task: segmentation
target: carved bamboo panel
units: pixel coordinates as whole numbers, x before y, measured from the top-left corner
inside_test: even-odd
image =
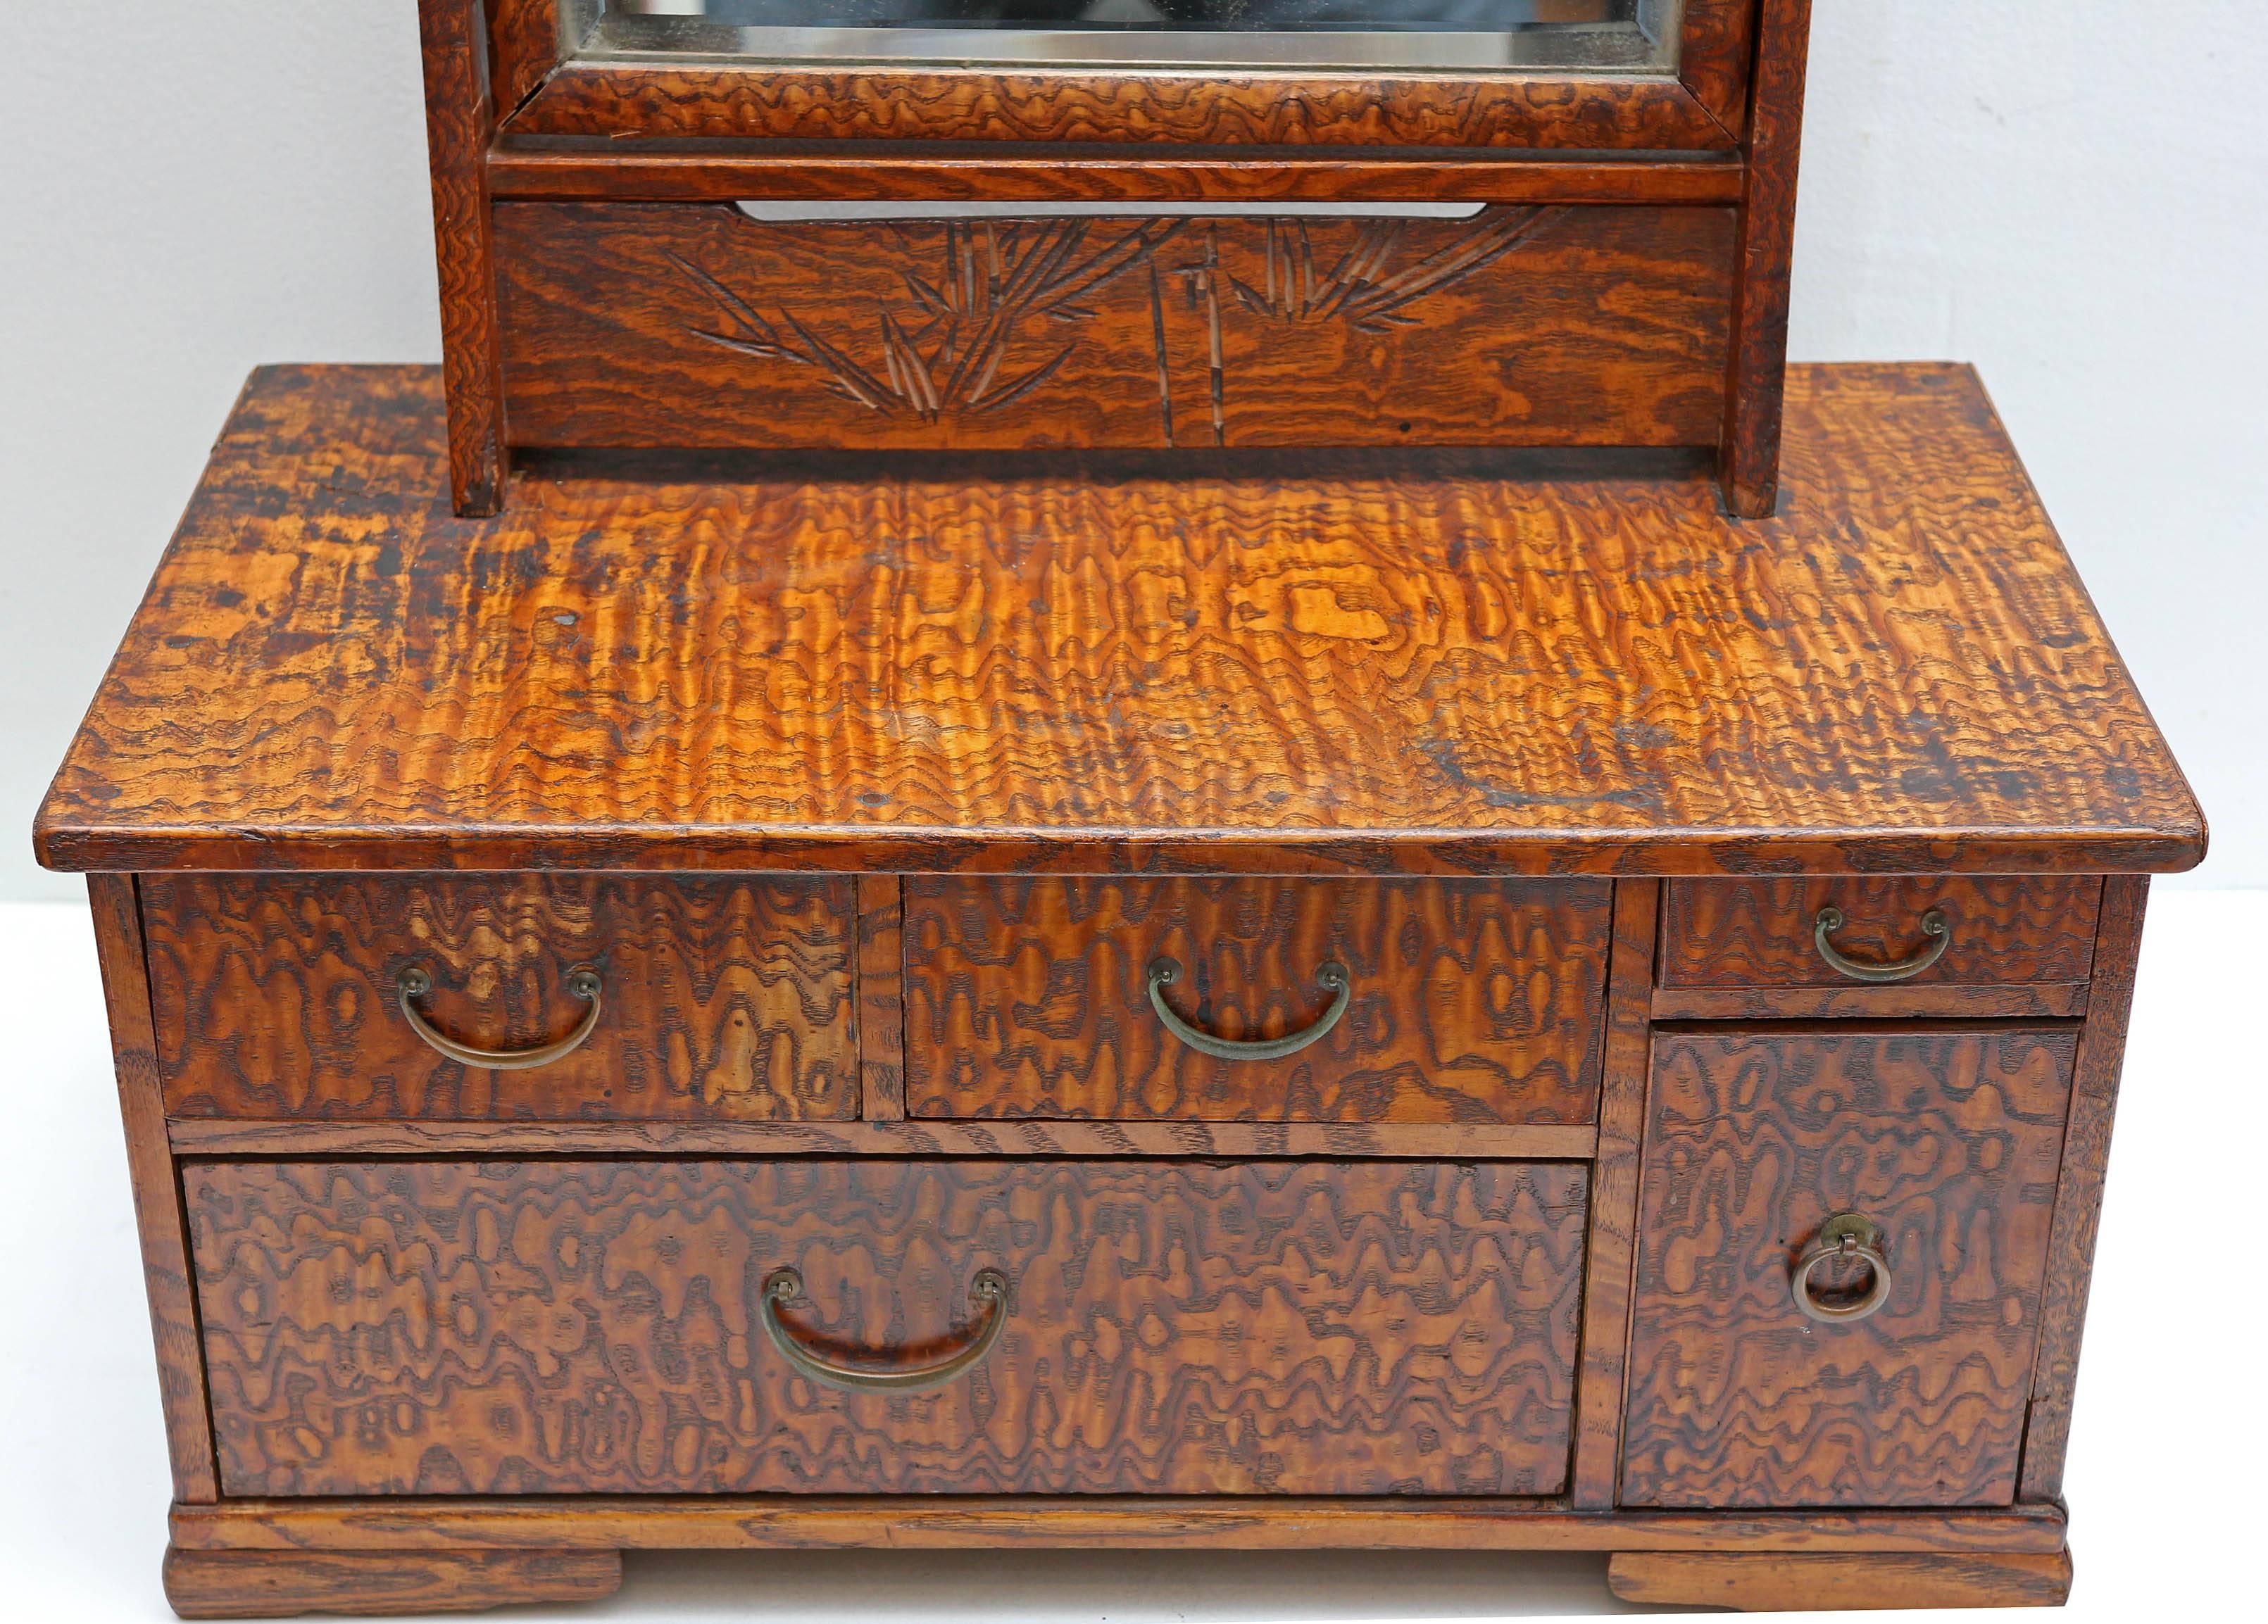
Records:
[[[1658,1032],[1653,1050],[1651,1120],[1645,1144],[1621,1503],[1630,1506],[1741,1508],[2007,1505],[2014,1495],[2076,1042],[2076,1026],[1846,1030],[1777,1027]],[[1822,1324],[1796,1307],[1790,1275],[1832,1214],[1858,1211],[1881,1231],[1889,1293],[1869,1318]],[[1820,1263],[1815,1283],[1830,1306],[1857,1307],[1873,1283],[1867,1262]]]
[[[785,1492],[1545,1495],[1565,1475],[1588,1174],[1580,1164],[1257,1164],[876,1161],[190,1164],[184,1171],[225,1491],[238,1495]],[[969,1342],[972,1282],[986,1268],[1006,1277],[1004,1328],[972,1369],[939,1386],[903,1393],[847,1391],[802,1374],[759,1319],[765,1282],[784,1265],[799,1272],[801,1297],[777,1311],[799,1344],[934,1363],[940,1345]]]
[[[496,208],[508,421],[519,445],[955,448],[1713,444],[1722,408],[1734,239],[1732,210],[1714,208],[1496,207],[1469,218],[1088,217],[913,222],[758,222],[729,204],[526,203]]]

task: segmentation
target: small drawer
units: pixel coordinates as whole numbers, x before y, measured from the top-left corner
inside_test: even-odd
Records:
[[[1622,1483],[1623,1504],[1668,1508],[1999,1506],[2013,1501],[2029,1391],[2040,1298],[2074,1061],[2075,1025],[1881,1030],[1699,1029],[1656,1032],[1643,1171]]]
[[[850,879],[530,875],[266,876],[188,874],[147,877],[140,882],[159,1060],[168,1113],[178,1117],[496,1120],[835,1121],[856,1118],[858,1106],[853,999],[855,905]]]
[[[255,1495],[861,1493],[1550,1495],[1565,1481],[1588,1182],[1583,1165],[870,1160],[863,1161],[190,1164],[183,1175],[223,1493]]]
[[[1606,882],[1261,879],[1151,880],[914,878],[904,887],[908,1113],[917,1117],[1441,1123],[1589,1123],[1594,1120],[1611,908]]]
[[[1854,988],[1877,985],[1982,986],[2084,983],[2089,977],[2102,881],[2099,876],[1998,878],[1827,876],[1800,878],[1677,881],[1668,885],[1660,973],[1660,986],[1676,988]]]

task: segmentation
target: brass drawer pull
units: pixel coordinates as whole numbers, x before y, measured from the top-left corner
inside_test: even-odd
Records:
[[[1791,1275],[1791,1291],[1797,1309],[1812,1319],[1830,1324],[1847,1324],[1863,1320],[1876,1312],[1887,1299],[1891,1287],[1890,1267],[1885,1253],[1886,1238],[1880,1227],[1859,1212],[1841,1212],[1828,1218],[1813,1246],[1799,1259]],[[1830,1260],[1862,1261],[1870,1268],[1870,1282],[1864,1292],[1822,1297],[1812,1290],[1811,1276],[1819,1265]]]
[[[1148,997],[1161,1023],[1183,1044],[1211,1057],[1232,1061],[1265,1061],[1283,1058],[1304,1049],[1327,1034],[1342,1018],[1351,998],[1351,976],[1344,965],[1328,960],[1318,968],[1317,983],[1336,991],[1329,1008],[1314,1023],[1299,1032],[1271,1040],[1226,1040],[1200,1030],[1179,1017],[1167,1003],[1160,989],[1178,981],[1182,972],[1180,962],[1166,956],[1152,960],[1147,970]]]
[[[946,1383],[971,1370],[985,1357],[1000,1336],[1006,1317],[1007,1280],[1000,1271],[990,1268],[978,1271],[970,1282],[969,1297],[980,1317],[963,1345],[934,1363],[921,1366],[856,1365],[829,1359],[805,1346],[780,1316],[778,1305],[804,1295],[800,1275],[792,1268],[781,1268],[770,1275],[763,1285],[759,1317],[769,1339],[780,1355],[804,1375],[824,1384],[852,1391],[900,1393],[921,1390]]]
[[[397,976],[398,1003],[406,1019],[423,1041],[444,1056],[468,1066],[496,1070],[527,1069],[556,1062],[581,1046],[594,1031],[600,1016],[600,981],[597,972],[587,967],[572,970],[565,980],[569,994],[589,1003],[590,1008],[572,1032],[552,1043],[518,1051],[488,1051],[459,1043],[433,1028],[415,1006],[415,1001],[431,991],[431,978],[419,967],[404,967]]]
[[[1815,941],[1819,954],[1833,968],[1853,980],[1875,983],[1897,982],[1918,975],[1937,962],[1950,944],[1949,926],[1943,914],[1934,907],[1922,915],[1919,923],[1922,933],[1932,940],[1921,951],[1904,959],[1878,964],[1852,959],[1837,950],[1829,937],[1845,925],[1845,916],[1839,909],[1831,906],[1821,908],[1815,920]]]

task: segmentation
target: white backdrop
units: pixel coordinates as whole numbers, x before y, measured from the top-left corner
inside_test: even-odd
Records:
[[[1797,255],[1793,348],[1797,358],[1960,358],[1977,363],[2119,643],[2215,826],[2214,855],[2190,883],[2268,886],[2268,636],[2257,635],[2268,584],[2262,474],[2268,469],[2268,8],[2253,0],[2074,0],[2023,6],[1962,0],[1818,0]],[[112,0],[101,6],[0,0],[0,38],[15,63],[0,111],[0,897],[78,894],[75,879],[40,874],[28,857],[32,813],[247,370],[265,360],[428,361],[439,354],[413,0]]]

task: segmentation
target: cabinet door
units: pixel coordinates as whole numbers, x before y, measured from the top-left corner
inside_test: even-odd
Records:
[[[1661,1031],[1654,1040],[1622,1487],[1624,1504],[1657,1507],[1976,1506],[2008,1504],[2014,1496],[2077,1028],[2047,1026]],[[1865,1316],[1822,1320],[1802,1311],[1792,1280],[1834,1216],[1855,1213],[1887,1267],[1887,1291]],[[1827,1312],[1856,1315],[1874,1294],[1875,1264],[1836,1257],[1810,1269],[1812,1301]]]

